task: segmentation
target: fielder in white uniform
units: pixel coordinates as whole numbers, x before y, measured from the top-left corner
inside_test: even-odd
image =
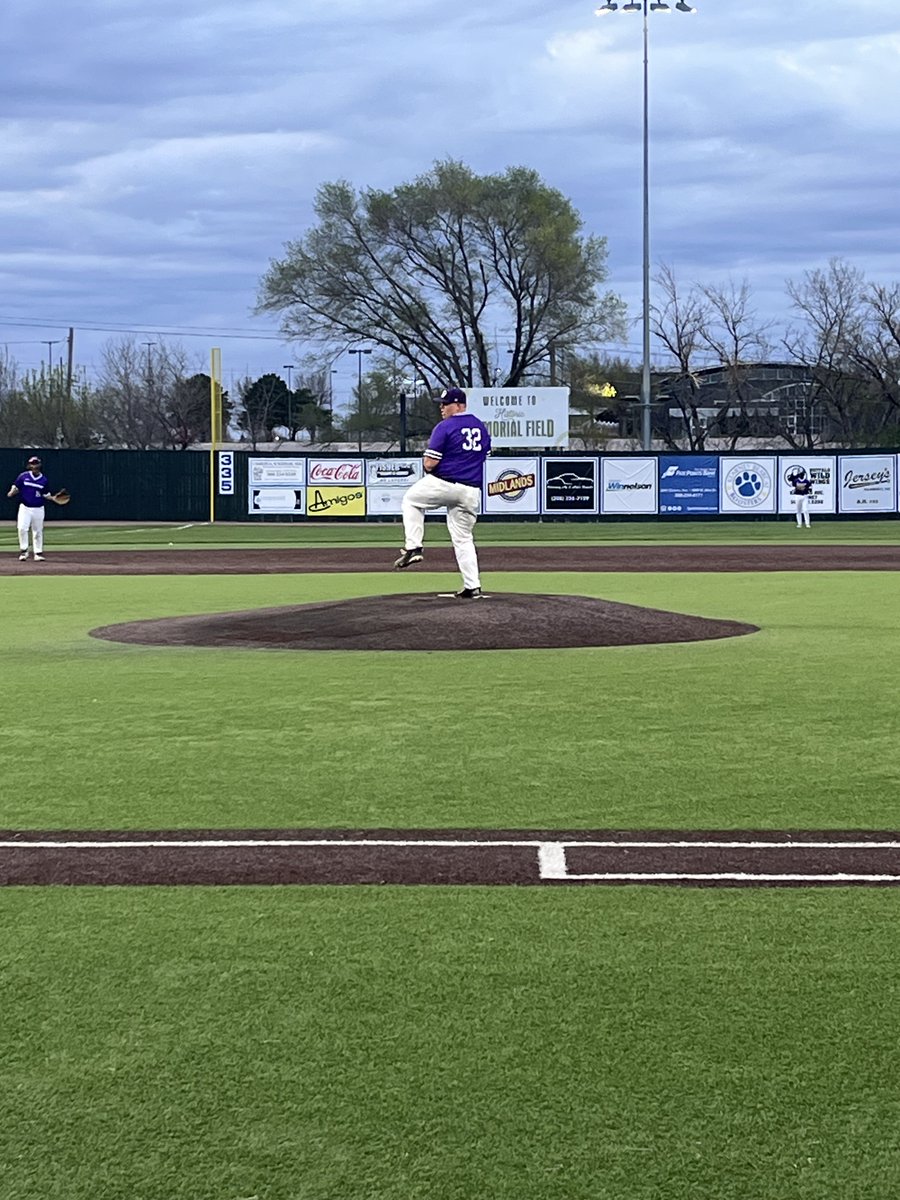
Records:
[[[26,561],[29,553],[29,534],[33,545],[34,561],[43,561],[43,536],[46,499],[57,500],[51,490],[47,477],[43,474],[41,460],[33,455],[27,462],[27,469],[16,478],[7,494],[9,498],[20,497],[17,521],[17,527],[20,551],[18,556],[20,561]]]

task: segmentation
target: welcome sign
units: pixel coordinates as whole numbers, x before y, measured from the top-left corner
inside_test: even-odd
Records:
[[[494,447],[521,448],[545,448],[566,449],[569,443],[569,387],[537,387],[520,389],[512,388],[487,389],[481,388],[466,388],[468,411],[479,417],[488,427]]]

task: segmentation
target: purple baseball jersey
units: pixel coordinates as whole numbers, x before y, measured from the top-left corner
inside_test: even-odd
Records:
[[[428,456],[438,459],[438,464],[433,473],[437,478],[481,488],[483,476],[483,464],[491,449],[490,434],[485,424],[475,415],[464,412],[443,419],[434,428],[426,452]]]
[[[44,498],[50,491],[48,479],[43,473],[33,476],[29,470],[17,476],[13,485],[18,488],[19,493],[18,500],[27,507],[44,507]]]

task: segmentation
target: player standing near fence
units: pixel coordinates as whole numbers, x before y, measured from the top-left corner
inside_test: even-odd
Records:
[[[20,497],[17,524],[20,551],[18,560],[26,562],[29,552],[29,534],[32,540],[34,561],[43,561],[43,538],[45,507],[45,500],[49,499],[58,504],[67,504],[70,496],[64,488],[52,494],[47,477],[43,474],[41,460],[33,455],[26,463],[27,469],[16,477],[7,494],[9,498]]]
[[[796,522],[798,527],[810,528],[809,502],[813,487],[812,482],[807,475],[804,468],[797,468],[789,477],[796,514]]]
[[[405,539],[403,552],[395,562],[395,569],[404,569],[423,560],[425,511],[446,506],[448,527],[463,585],[454,595],[460,599],[481,599],[480,575],[473,533],[479,511],[484,463],[491,449],[490,433],[482,420],[467,412],[467,396],[461,388],[449,388],[439,398],[441,419],[432,432],[423,460],[425,475],[407,490],[402,501],[402,509]]]

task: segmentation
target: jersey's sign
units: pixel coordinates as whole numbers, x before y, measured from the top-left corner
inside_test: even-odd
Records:
[[[881,455],[841,456],[838,469],[840,484],[839,502],[841,513],[868,512],[895,512],[897,508],[897,496],[896,455]]]
[[[507,388],[489,389],[467,387],[468,411],[479,417],[487,425],[494,448],[545,448],[566,449],[568,445],[569,388],[565,387]]]

